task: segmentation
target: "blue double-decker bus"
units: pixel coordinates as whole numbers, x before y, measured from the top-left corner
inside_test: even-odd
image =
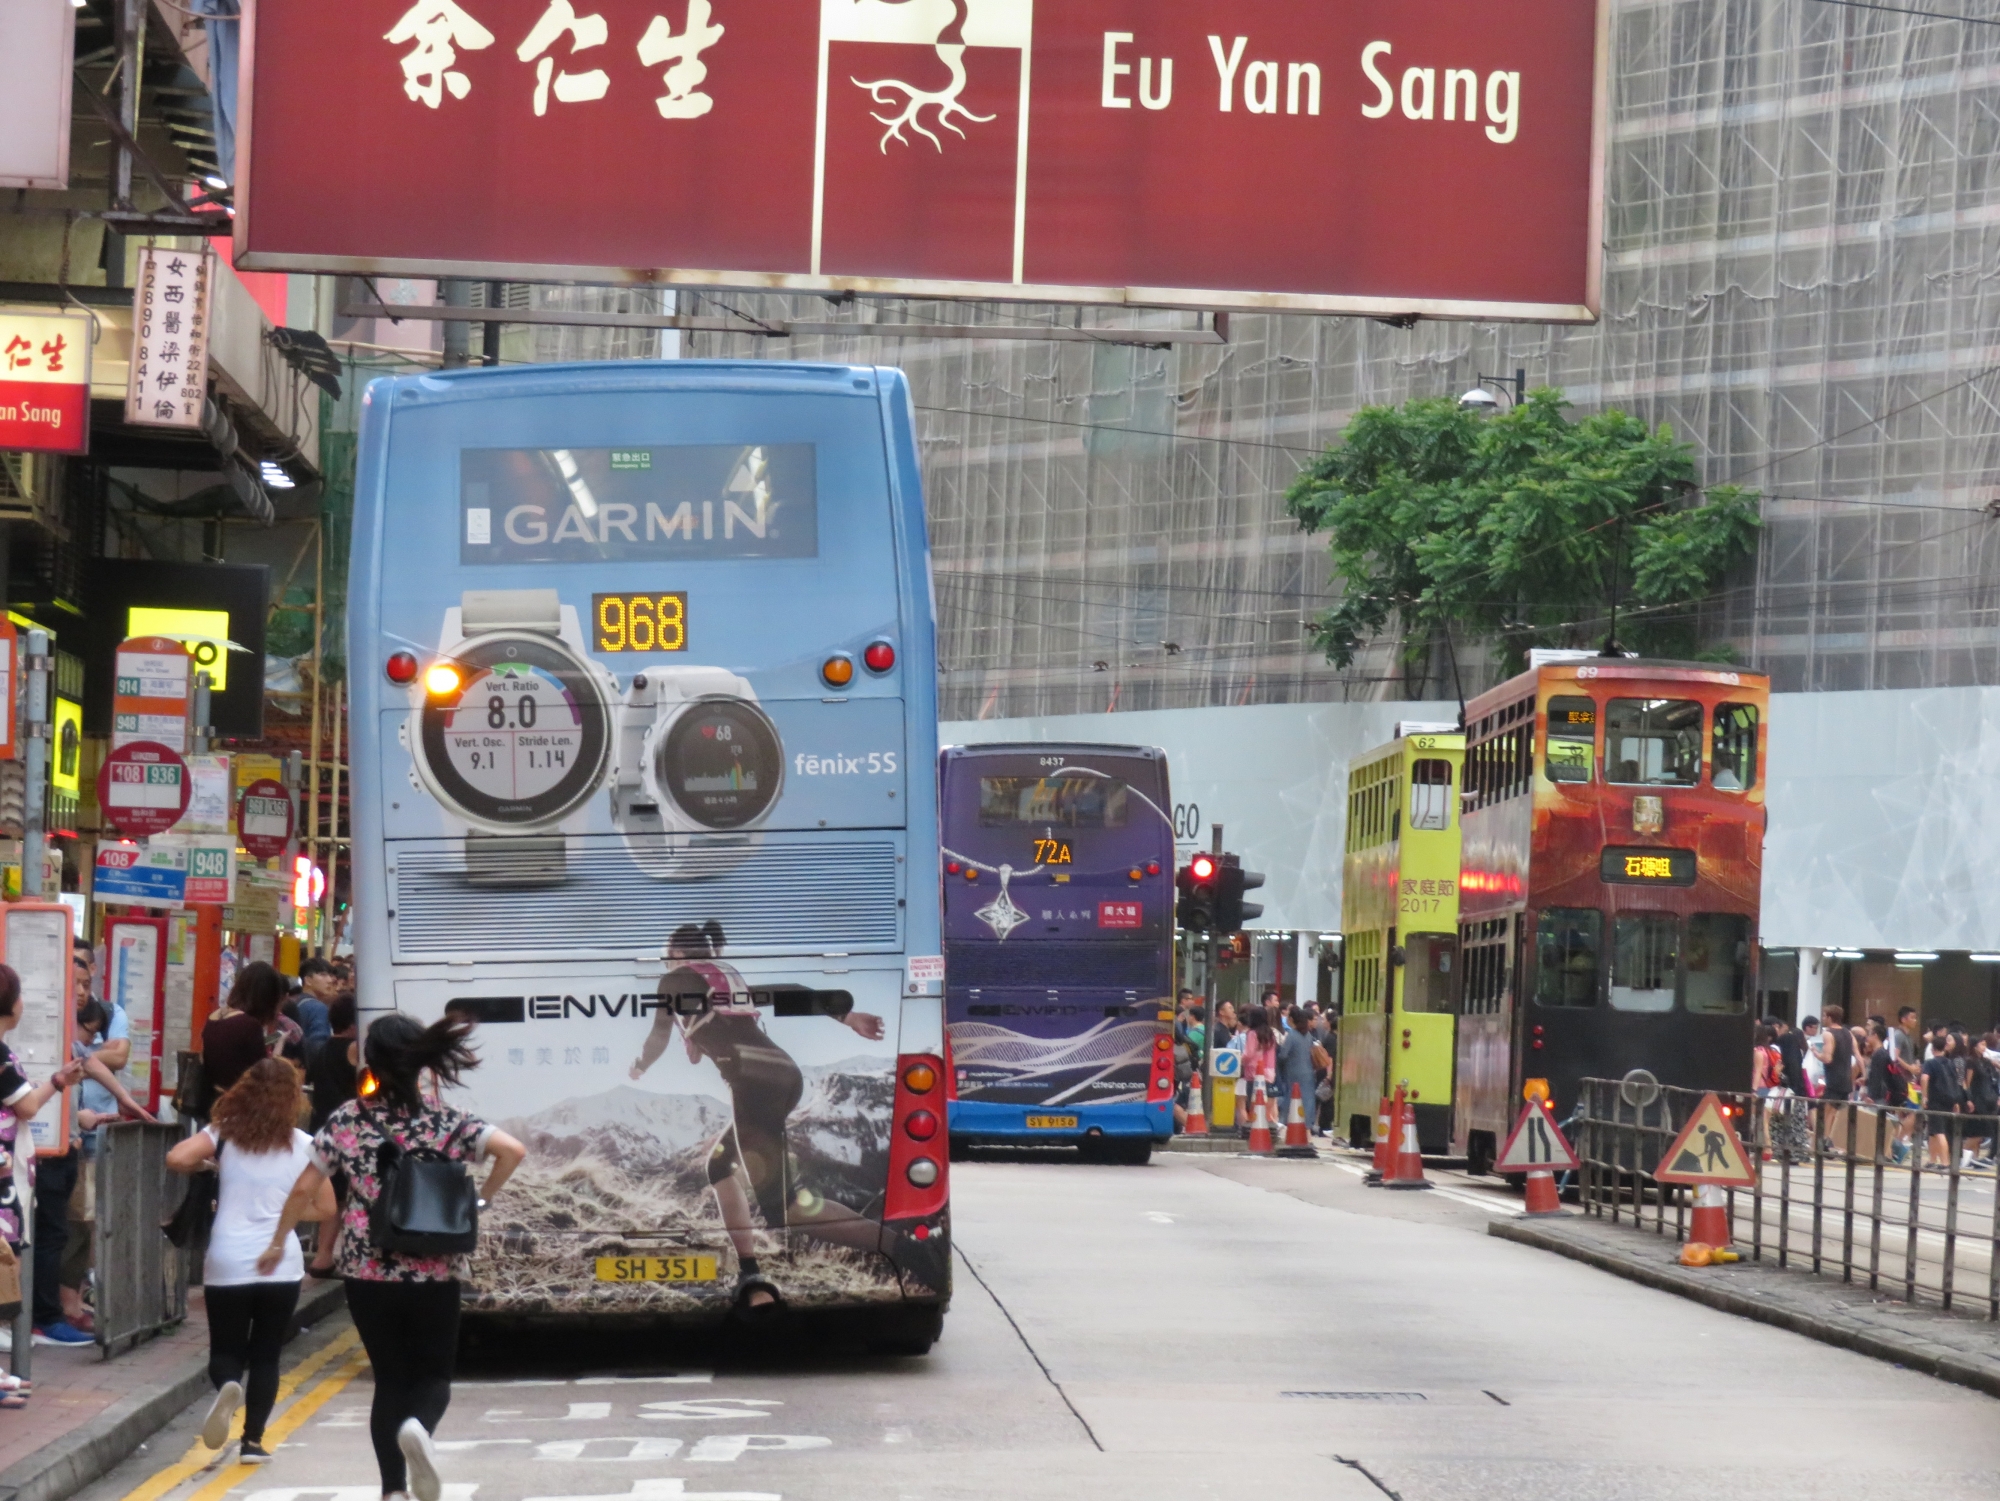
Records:
[[[1173,1128],[1172,977],[1174,858],[1166,757],[1159,749],[1133,746],[1033,743],[947,747],[940,756],[947,1015],[952,1054],[951,1137],[954,1145],[1035,1142],[1076,1144],[1087,1154],[1142,1164]]]
[[[481,1058],[461,1102],[528,1143],[528,1162],[484,1216],[467,1307],[509,1313],[715,1318],[751,1306],[861,1314],[876,1345],[928,1349],[949,1299],[948,1170],[938,866],[934,620],[910,396],[901,373],[885,368],[684,361],[455,372],[376,381],[364,399],[350,603],[356,947],[363,1012],[469,1019]]]

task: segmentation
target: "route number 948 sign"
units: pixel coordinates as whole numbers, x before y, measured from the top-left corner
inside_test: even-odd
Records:
[[[1587,321],[1598,307],[1607,4],[1599,0],[1541,0],[1529,15],[1491,0],[585,0],[391,0],[382,6],[263,0],[244,18],[246,91],[235,264],[248,269],[537,278],[554,272],[778,290]],[[325,130],[326,99],[342,100],[342,131]]]

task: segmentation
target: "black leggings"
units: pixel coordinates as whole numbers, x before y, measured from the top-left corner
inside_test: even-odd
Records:
[[[712,1146],[707,1177],[712,1184],[730,1177],[741,1163],[768,1229],[778,1232],[786,1227],[790,1206],[786,1125],[803,1094],[804,1078],[795,1061],[764,1034],[753,1016],[718,1015],[709,1019],[695,1034],[696,1047],[715,1063],[731,1092],[733,1124]]]
[[[393,1282],[349,1278],[345,1283],[348,1309],[371,1362],[375,1387],[369,1426],[384,1494],[407,1491],[406,1465],[396,1440],[399,1429],[412,1416],[433,1434],[449,1405],[457,1352],[461,1286],[457,1281]]]
[[[210,1336],[209,1380],[218,1389],[228,1381],[242,1382],[245,1392],[244,1440],[260,1443],[277,1393],[281,1349],[290,1332],[300,1290],[298,1282],[268,1282],[204,1288]]]

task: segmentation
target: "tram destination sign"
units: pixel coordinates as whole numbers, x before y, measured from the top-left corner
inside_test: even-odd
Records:
[[[247,12],[235,264],[247,269],[644,282],[657,285],[1568,321],[1596,318],[1605,130],[1607,0],[1543,0],[1531,15],[1483,0],[673,0],[258,0]]]
[[[1605,847],[1600,853],[1600,879],[1605,883],[1660,886],[1692,886],[1697,879],[1698,869],[1696,853],[1691,850],[1648,847],[1634,848]]]

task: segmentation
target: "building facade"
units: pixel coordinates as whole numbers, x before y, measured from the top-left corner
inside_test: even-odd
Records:
[[[969,718],[1214,705],[1437,695],[1441,682],[1411,683],[1382,644],[1345,672],[1330,668],[1302,625],[1333,598],[1323,540],[1301,535],[1282,511],[1285,485],[1363,404],[1460,393],[1485,374],[1558,387],[1580,412],[1615,405],[1668,424],[1693,447],[1705,483],[1740,483],[1764,494],[1761,547],[1709,610],[1709,633],[1787,692],[1957,686],[2000,682],[2000,476],[2000,291],[2000,8],[1977,0],[1962,21],[1832,0],[1614,0],[1603,316],[1594,328],[1425,323],[1403,328],[1368,319],[1235,316],[1222,343],[1149,348],[1121,343],[690,336],[688,352],[893,362],[910,372],[920,410],[943,625],[946,715]],[[1022,307],[871,304],[830,313],[868,321],[1191,327],[1196,319]],[[768,316],[830,317],[821,299],[683,297]],[[1465,691],[1487,680],[1487,664],[1465,652]],[[1284,233],[1281,204],[1260,232]]]

